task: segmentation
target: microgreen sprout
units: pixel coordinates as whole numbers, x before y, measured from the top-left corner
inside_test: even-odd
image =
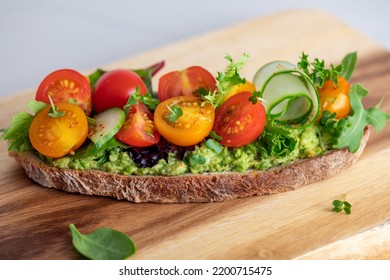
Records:
[[[183,115],[183,110],[179,105],[175,104],[171,106],[167,106],[167,107],[170,112],[168,116],[167,117],[169,122],[173,123],[177,122],[179,118]]]
[[[344,200],[334,200],[332,203],[333,207],[332,211],[336,212],[340,212],[344,210],[345,213],[347,214],[351,214],[351,208],[352,206],[348,201]]]
[[[54,117],[54,118],[63,116],[65,113],[61,111],[57,111],[58,108],[55,105],[50,95],[48,95],[49,101],[50,99],[51,109],[50,109],[48,114],[50,117]]]

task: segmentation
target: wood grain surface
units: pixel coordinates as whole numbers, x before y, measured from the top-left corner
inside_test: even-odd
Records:
[[[108,198],[71,194],[41,187],[28,179],[20,165],[8,156],[6,143],[0,142],[0,259],[78,259],[82,258],[72,247],[68,225],[73,222],[83,234],[100,227],[111,227],[129,234],[137,245],[137,253],[130,259],[348,259],[390,259],[388,227],[384,224],[390,220],[390,125],[380,133],[372,131],[369,143],[360,160],[349,170],[328,180],[307,186],[287,193],[233,200],[221,203],[185,204],[135,204]],[[249,80],[263,63],[276,59],[297,61],[302,51],[309,53],[311,57],[320,57],[332,63],[338,63],[346,53],[357,50],[359,57],[358,68],[353,80],[361,83],[371,91],[364,105],[373,107],[382,97],[386,97],[381,108],[390,113],[390,54],[374,42],[328,14],[311,10],[296,10],[252,20],[147,52],[104,66],[105,70],[119,67],[136,68],[147,66],[164,58],[166,66],[161,73],[197,64],[203,66],[213,72],[222,71],[226,63],[224,56],[227,52],[236,58],[244,52],[251,56],[243,72]],[[0,127],[7,127],[13,115],[26,109],[26,102],[34,97],[35,88],[0,99]],[[344,196],[353,204],[351,215],[331,212],[331,202]],[[364,247],[364,251],[356,249],[351,255],[346,253],[348,246]]]

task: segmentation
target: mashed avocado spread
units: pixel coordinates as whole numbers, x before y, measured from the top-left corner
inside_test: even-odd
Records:
[[[310,125],[303,129],[285,128],[271,124],[268,124],[262,135],[256,140],[248,145],[238,148],[232,148],[224,147],[220,150],[216,151],[208,146],[205,141],[195,146],[193,150],[186,152],[183,159],[179,159],[175,153],[171,152],[166,160],[161,158],[153,167],[139,167],[133,160],[125,148],[120,146],[113,147],[99,152],[91,156],[81,158],[77,158],[70,155],[56,159],[45,159],[55,167],[85,170],[98,170],[127,175],[181,175],[187,173],[200,174],[198,173],[231,171],[244,172],[251,169],[256,170],[266,170],[271,167],[290,162],[298,159],[310,157],[324,153],[330,146],[330,141],[324,141],[326,135],[321,135],[319,125]],[[203,160],[193,160],[199,158]]]

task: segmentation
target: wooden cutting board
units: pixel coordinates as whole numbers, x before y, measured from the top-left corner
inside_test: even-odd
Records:
[[[390,227],[385,223],[390,220],[390,124],[379,134],[373,131],[368,145],[361,159],[349,170],[328,180],[307,186],[295,191],[268,196],[237,199],[221,203],[160,205],[156,204],[135,204],[108,198],[71,194],[41,187],[26,177],[24,171],[16,161],[8,156],[5,142],[0,142],[0,259],[77,259],[82,258],[72,247],[68,225],[73,222],[84,234],[100,227],[111,227],[129,234],[136,244],[138,251],[131,259],[282,259],[379,258],[390,259]],[[385,96],[381,109],[390,112],[390,54],[377,44],[330,15],[311,10],[297,10],[252,20],[131,57],[103,67],[107,69],[119,67],[136,68],[147,66],[161,60],[166,60],[166,66],[161,73],[197,64],[203,66],[213,72],[222,71],[227,63],[223,56],[228,53],[237,59],[244,51],[251,56],[242,73],[250,80],[261,65],[272,60],[281,59],[296,62],[303,51],[332,63],[338,63],[347,52],[358,51],[359,61],[354,81],[359,81],[371,91],[364,104],[372,106]],[[7,127],[13,115],[26,109],[26,102],[34,97],[34,89],[0,99],[0,127]],[[345,195],[353,206],[351,215],[331,212],[331,202],[335,199],[341,199]]]

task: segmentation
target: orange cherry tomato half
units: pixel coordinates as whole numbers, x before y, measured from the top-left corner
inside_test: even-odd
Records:
[[[223,139],[219,142],[223,145],[230,147],[240,147],[250,143],[260,136],[264,128],[266,121],[266,113],[263,105],[259,101],[255,104],[248,100],[252,96],[252,92],[242,92],[232,96],[225,102],[221,106],[216,109],[215,123],[214,124],[213,131]]]
[[[125,121],[121,128],[115,136],[120,141],[131,146],[138,147],[147,147],[152,145],[158,143],[160,139],[160,135],[155,127],[153,120],[153,115],[144,104],[140,103],[132,106],[130,111],[127,116]]]
[[[177,96],[188,96],[192,95],[201,88],[212,91],[216,90],[216,81],[213,75],[208,71],[202,67],[198,66],[193,66],[181,71],[173,71],[166,74],[160,77],[158,87],[158,97],[161,102],[169,98]]]
[[[232,87],[226,96],[225,95],[224,102],[232,96],[238,93],[245,91],[251,92],[256,91],[256,87],[251,82],[247,81],[245,83],[236,85]]]
[[[48,115],[52,107],[48,106],[37,113],[30,126],[29,135],[30,141],[33,147],[39,152],[45,156],[53,158],[56,158],[64,156],[78,149],[83,144],[87,137],[88,131],[88,125],[86,116],[82,109],[76,105],[67,102],[56,104],[57,112],[63,112],[64,114],[58,117],[52,117]]]
[[[322,116],[323,111],[327,110],[331,113],[336,113],[336,118],[344,118],[348,116],[351,109],[349,93],[350,89],[350,85],[346,79],[340,76],[338,78],[338,85],[336,88],[333,81],[329,80],[325,81],[322,88],[319,88],[318,91],[320,98],[321,108],[320,115],[318,120],[320,120]]]
[[[70,99],[75,100],[80,107],[85,113],[86,115],[90,114],[92,105],[91,88],[88,79],[77,71],[70,69],[61,69],[51,73],[43,79],[38,88],[35,99],[38,101],[41,101],[50,104],[49,95],[55,104],[65,102],[69,102]]]
[[[158,105],[154,114],[154,119],[156,127],[160,134],[171,143],[180,146],[192,146],[202,141],[207,136],[208,136],[213,126],[215,115],[215,111],[211,104],[206,103],[202,106],[202,100],[195,96],[178,96],[166,100]],[[174,106],[178,106],[182,109],[182,114],[176,121],[172,122],[168,119]]]

